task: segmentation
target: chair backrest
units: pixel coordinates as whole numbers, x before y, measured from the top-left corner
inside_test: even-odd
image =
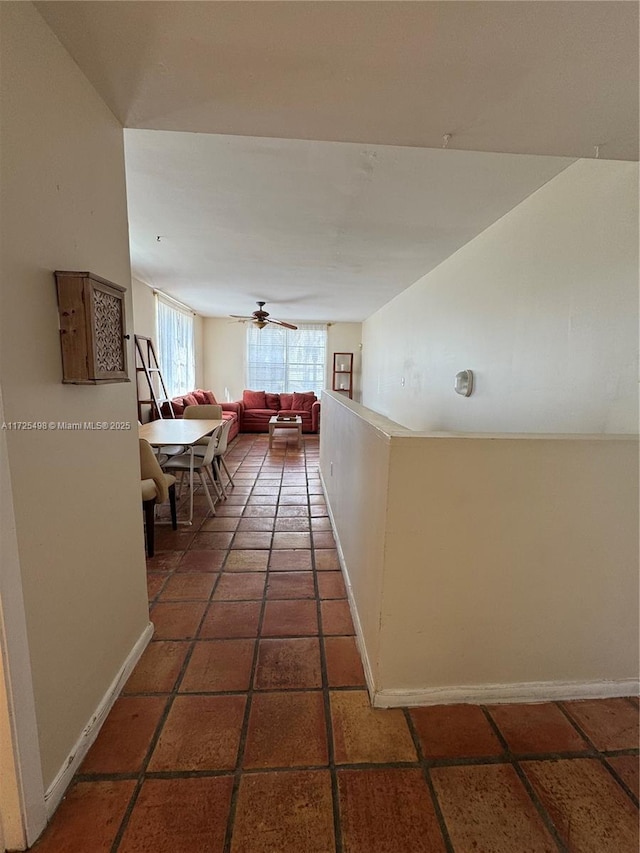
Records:
[[[209,466],[213,460],[221,431],[224,425],[220,425],[213,431],[209,437],[209,441],[203,458],[200,464],[202,466]]]
[[[220,405],[206,404],[188,406],[184,409],[183,418],[188,419],[201,419],[218,420],[222,419],[222,410]]]
[[[140,467],[142,480],[153,479],[156,489],[156,501],[160,504],[168,499],[168,488],[165,477],[154,453],[149,443],[143,439],[139,439]]]
[[[228,436],[233,422],[230,419],[225,421],[223,425],[222,425],[218,441],[215,451],[215,456],[222,456],[227,450],[228,440]]]

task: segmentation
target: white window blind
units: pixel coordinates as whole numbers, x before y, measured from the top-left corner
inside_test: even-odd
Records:
[[[310,324],[300,325],[296,331],[273,325],[268,325],[261,330],[252,324],[247,327],[247,389],[262,390],[274,393],[308,392],[313,391],[319,397],[325,381],[326,344],[327,333],[326,324]]]
[[[192,313],[165,300],[160,294],[156,294],[159,359],[163,378],[170,397],[178,396],[193,390],[195,385],[194,323]]]

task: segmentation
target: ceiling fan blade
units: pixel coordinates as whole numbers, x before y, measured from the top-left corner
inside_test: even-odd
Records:
[[[272,323],[291,330],[297,330],[298,327],[292,324],[282,321],[270,318],[269,312],[264,311],[263,307],[266,303],[262,301],[257,302],[259,308],[251,316],[233,315],[229,315],[230,318],[239,320],[250,321],[252,322],[260,328],[262,328],[268,323]]]
[[[267,322],[276,324],[277,325],[290,329],[295,330],[297,330],[298,327],[292,324],[286,323],[286,322],[273,319],[268,319]]]

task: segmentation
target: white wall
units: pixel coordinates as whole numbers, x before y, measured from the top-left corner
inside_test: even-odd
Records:
[[[8,430],[0,430],[0,543],[1,549],[0,594],[0,825],[0,850],[21,850],[38,837],[47,820],[31,667],[13,500],[11,485],[7,444]],[[0,385],[0,422],[6,422],[6,418]]]
[[[19,565],[22,581],[44,787],[51,784],[111,683],[148,624],[134,383],[88,386],[62,385],[62,377],[54,269],[89,270],[130,289],[126,296],[129,334],[133,332],[122,129],[30,3],[2,3],[2,139],[1,192],[3,210],[1,263],[0,376],[6,421],[119,421],[133,424],[130,431],[8,431],[6,435]],[[128,354],[133,365],[133,341]]]
[[[638,450],[635,438],[514,436],[505,437],[412,437],[395,439],[392,445],[381,634],[380,690],[442,688],[530,683],[563,684],[632,680],[638,676]]]
[[[132,277],[133,325],[135,335],[151,338],[157,351],[156,306],[156,299],[152,289],[138,279]],[[145,374],[141,372],[136,374],[135,380],[138,388],[138,399],[143,400],[150,399],[150,392]],[[139,407],[139,419],[144,423],[151,419],[152,405],[144,404]],[[156,375],[154,386],[158,397],[164,396]]]
[[[462,436],[415,434],[336,394],[324,395],[320,453],[321,473],[349,585],[373,696],[378,705],[437,702],[530,700],[635,693],[638,686],[638,446],[635,438],[596,436],[468,435]]]
[[[323,395],[322,427],[320,433],[320,468],[324,481],[342,561],[347,568],[351,593],[357,606],[358,633],[372,684],[379,684],[378,670],[380,662],[380,618],[385,557],[386,522],[388,510],[390,444],[389,435],[376,426],[375,418],[360,417],[360,408],[343,396],[344,406],[335,402],[336,393]],[[328,416],[325,421],[325,406]]]
[[[212,390],[219,402],[228,402],[242,399],[242,392],[245,387],[246,353],[246,329],[245,324],[222,318],[204,318],[204,389]]]
[[[132,279],[133,321],[135,334],[150,338],[154,341],[154,346],[157,347],[156,305],[156,298],[152,288],[145,283],[133,277]]]
[[[204,387],[213,391],[220,401],[232,401],[242,399],[242,393],[246,387],[246,324],[225,318],[204,318]],[[327,332],[327,363],[324,387],[331,388],[332,380],[332,355],[334,351],[354,352],[354,398],[358,399],[360,394],[361,361],[360,348],[362,326],[358,323],[334,323],[329,326]]]
[[[353,352],[353,400],[361,401],[362,359],[361,355],[362,323],[334,323],[329,326],[327,337],[327,370],[325,387],[331,390],[333,383],[333,353],[340,352]]]
[[[635,163],[593,160],[576,162],[433,271],[368,319],[363,326],[363,403],[414,430],[508,432],[635,433],[638,427],[637,367],[638,363],[638,167]],[[469,399],[453,392],[454,375],[465,368],[475,371],[476,389]]]

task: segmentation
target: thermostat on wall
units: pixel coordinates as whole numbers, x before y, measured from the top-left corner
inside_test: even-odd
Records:
[[[466,397],[470,396],[473,390],[473,372],[470,370],[464,370],[456,374],[455,381],[455,391],[459,394]]]

